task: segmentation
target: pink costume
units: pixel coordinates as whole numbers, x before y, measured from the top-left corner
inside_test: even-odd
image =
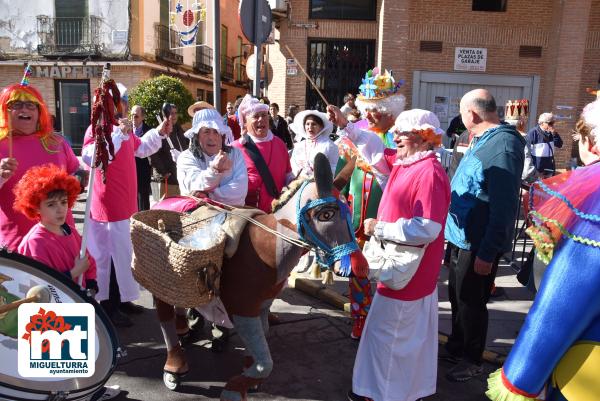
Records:
[[[74,261],[78,257],[81,245],[81,237],[73,225],[69,225],[71,233],[67,235],[58,235],[47,230],[41,223],[36,223],[29,231],[22,240],[18,248],[18,252],[24,255],[43,263],[57,271],[67,274],[74,266]],[[96,280],[96,265],[94,260],[88,253],[89,263],[89,268],[84,274],[84,285],[87,280]]]
[[[368,315],[354,365],[352,392],[379,401],[412,401],[435,393],[437,378],[438,321],[436,284],[444,248],[444,228],[450,201],[450,187],[446,172],[437,159],[433,150],[420,151],[401,159],[397,158],[398,151],[384,148],[383,143],[374,135],[347,129],[343,133],[356,143],[368,143],[360,152],[364,157],[379,161],[371,165],[382,174],[390,173],[379,207],[373,235],[377,238],[408,246],[426,247],[422,258],[415,274],[403,289],[393,290],[380,283]],[[438,146],[443,132],[439,127],[439,122],[433,113],[423,110],[414,109],[400,113],[395,123],[394,132],[415,132],[432,147]]]
[[[22,239],[35,224],[35,221],[29,219],[23,214],[13,210],[14,197],[13,188],[29,168],[49,163],[62,167],[70,174],[74,173],[79,167],[79,162],[68,143],[60,137],[56,138],[59,142],[55,149],[49,152],[43,147],[39,137],[35,134],[26,136],[13,136],[13,156],[19,164],[15,174],[5,182],[0,178],[0,247],[6,245],[9,250],[16,250]],[[8,157],[8,139],[0,141],[0,159]],[[66,218],[69,225],[74,225],[73,217],[70,210]]]
[[[390,176],[378,210],[378,221],[385,223],[396,223],[400,218],[406,219],[405,226],[409,227],[411,223],[407,220],[419,217],[424,221],[429,220],[441,225],[443,230],[450,198],[449,184],[447,175],[433,152],[426,152],[425,156],[418,154],[422,158],[410,164],[395,162],[397,150],[385,149],[385,158],[391,170]],[[443,235],[439,235],[433,241],[429,243],[417,271],[407,286],[400,290],[392,290],[379,283],[377,289],[379,294],[396,299],[409,301],[419,299],[431,294],[435,290],[441,265],[440,258],[443,253],[444,245]],[[382,234],[387,238],[385,224],[378,224],[375,235]],[[399,242],[403,242],[399,237]]]
[[[141,138],[133,134],[125,135],[116,125],[113,130],[112,137],[115,148],[115,158],[110,163],[106,172],[106,182],[103,182],[100,170],[96,168],[91,206],[90,235],[88,246],[90,253],[96,259],[99,291],[95,298],[99,301],[107,300],[109,296],[110,274],[112,257],[122,303],[139,299],[139,286],[133,278],[131,271],[132,247],[129,226],[129,219],[137,210],[137,185],[135,161],[134,156],[142,158],[147,157],[156,152],[162,146],[162,138],[156,129],[150,130]],[[86,131],[82,153],[82,159],[89,166],[95,149],[90,126]]]
[[[279,191],[288,183],[291,173],[291,166],[286,145],[282,140],[275,136],[269,131],[267,137],[262,140],[252,137],[255,144],[265,161],[272,176],[276,186]],[[255,207],[268,213],[272,211],[271,203],[274,198],[269,194],[264,184],[260,174],[254,163],[247,153],[242,143],[243,137],[239,140],[234,142],[233,146],[238,148],[242,151],[248,170],[248,190],[245,205]]]

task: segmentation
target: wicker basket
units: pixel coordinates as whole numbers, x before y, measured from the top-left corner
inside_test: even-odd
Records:
[[[166,303],[181,307],[193,307],[208,303],[213,297],[218,295],[225,242],[225,234],[221,231],[214,240],[216,245],[206,250],[181,246],[177,242],[183,237],[210,223],[210,220],[201,221],[191,215],[165,210],[149,210],[133,214],[131,222],[131,235],[134,253],[133,260],[133,275],[137,281],[154,295]]]

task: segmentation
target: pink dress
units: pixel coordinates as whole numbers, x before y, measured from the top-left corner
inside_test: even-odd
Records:
[[[6,245],[9,250],[16,250],[21,240],[37,222],[29,219],[23,214],[14,210],[13,205],[15,198],[13,191],[14,187],[28,169],[32,167],[50,163],[57,165],[65,169],[70,174],[74,173],[79,168],[79,162],[68,143],[59,136],[59,143],[56,148],[56,153],[50,153],[43,147],[38,135],[29,135],[27,136],[13,136],[13,156],[18,162],[18,167],[14,175],[0,186],[0,247]],[[0,141],[0,159],[9,157],[8,138]],[[67,216],[67,224],[74,225],[74,221],[70,210]]]
[[[410,282],[402,290],[393,290],[378,282],[377,292],[387,297],[406,301],[410,301],[422,298],[432,293],[436,288],[444,247],[444,228],[450,200],[450,189],[447,175],[433,153],[408,165],[394,164],[396,159],[396,150],[385,149],[385,159],[392,170],[378,209],[378,220],[391,223],[395,222],[400,218],[410,219],[416,217],[421,217],[434,221],[442,226],[440,233],[434,241],[429,243],[418,268]]]
[[[254,142],[265,161],[274,180],[277,190],[280,191],[285,186],[287,175],[292,171],[286,144],[279,138],[274,135],[272,140],[261,142]],[[268,192],[263,182],[261,175],[251,159],[248,155],[245,148],[239,141],[234,141],[233,146],[238,148],[242,151],[246,164],[248,172],[248,190],[245,205],[255,207],[267,213],[272,212],[271,203],[274,199]]]
[[[96,169],[95,173],[92,202],[90,212],[92,219],[99,222],[115,222],[129,219],[132,215],[138,211],[137,204],[137,189],[136,168],[134,155],[136,150],[141,144],[141,139],[135,135],[129,135],[129,139],[122,142],[114,160],[108,165],[106,182],[110,182],[110,185],[106,185],[102,180],[102,175],[100,169]],[[83,147],[93,144],[93,139],[91,136],[91,126],[86,130]]]
[[[40,223],[32,227],[22,240],[18,247],[18,252],[42,263],[61,273],[66,273],[73,269],[75,259],[79,254],[81,243],[81,237],[73,225],[69,225],[72,234],[66,235],[58,235],[49,231]],[[95,261],[88,252],[89,268],[84,274],[84,279],[87,280],[91,279],[96,280],[96,266]]]

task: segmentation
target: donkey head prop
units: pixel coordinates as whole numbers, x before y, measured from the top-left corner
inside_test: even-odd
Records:
[[[339,199],[339,193],[334,189],[331,168],[327,157],[319,152],[314,159],[314,186],[307,182],[300,188],[296,206],[296,221],[298,233],[303,240],[315,248],[318,262],[323,266],[332,267],[335,272],[343,276],[348,276],[351,271],[362,276],[368,271],[368,265],[357,244],[351,221],[351,214],[347,204]]]

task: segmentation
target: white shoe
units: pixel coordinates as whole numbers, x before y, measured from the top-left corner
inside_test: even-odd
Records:
[[[109,400],[114,398],[118,396],[121,392],[120,387],[119,385],[114,385],[112,386],[105,386],[104,389],[105,390],[101,397],[97,400],[100,401]]]

